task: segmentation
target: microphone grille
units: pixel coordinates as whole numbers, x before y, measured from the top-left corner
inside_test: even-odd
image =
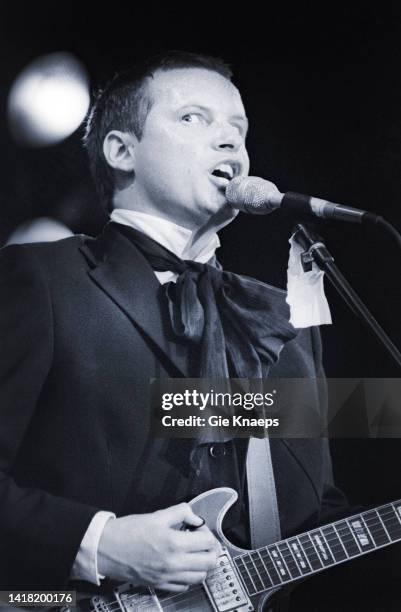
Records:
[[[271,195],[279,193],[275,185],[266,180],[259,177],[243,177],[239,176],[231,180],[228,185],[225,192],[228,202],[238,209],[244,212],[249,212],[265,214],[269,210],[266,210],[266,204],[269,200]],[[271,203],[271,211],[279,205]]]

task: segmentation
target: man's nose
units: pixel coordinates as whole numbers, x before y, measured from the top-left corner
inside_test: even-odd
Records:
[[[229,150],[236,151],[240,148],[243,143],[243,139],[238,130],[235,126],[221,124],[216,130],[213,141],[213,145],[216,150]]]

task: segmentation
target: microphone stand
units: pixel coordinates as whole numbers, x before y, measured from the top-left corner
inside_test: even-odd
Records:
[[[355,314],[366,323],[401,368],[401,353],[365,305],[334,263],[334,259],[321,239],[317,236],[308,228],[301,224],[297,224],[294,229],[294,238],[305,250],[301,257],[304,271],[309,271],[312,267],[314,261],[320,269],[324,271],[331,282],[346,303]]]

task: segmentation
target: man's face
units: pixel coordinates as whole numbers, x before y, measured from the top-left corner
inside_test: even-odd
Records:
[[[249,170],[249,160],[245,146],[247,120],[240,95],[235,86],[219,74],[205,69],[194,68],[190,69],[176,69],[166,72],[158,71],[149,82],[149,92],[153,105],[146,119],[142,139],[134,145],[135,196],[141,203],[141,209],[168,219],[191,229],[201,226],[223,208],[227,208],[227,217],[234,216],[226,201],[225,190],[230,178],[239,175],[247,175]]]

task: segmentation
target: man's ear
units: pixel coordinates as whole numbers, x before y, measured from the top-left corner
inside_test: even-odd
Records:
[[[103,152],[106,160],[109,165],[114,168],[126,172],[134,172],[134,159],[135,137],[133,134],[116,130],[111,130],[106,136],[103,143]]]

